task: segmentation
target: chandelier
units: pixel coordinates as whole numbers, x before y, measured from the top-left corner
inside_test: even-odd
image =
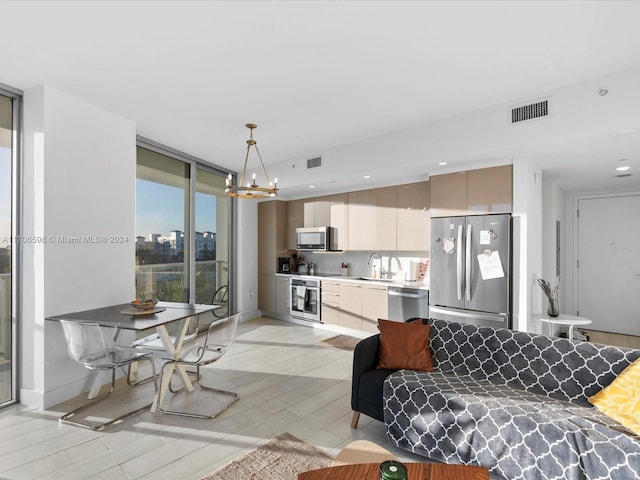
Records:
[[[237,186],[233,186],[233,178],[231,173],[227,176],[225,193],[231,197],[261,199],[259,198],[275,197],[277,194],[277,177],[272,183],[267,172],[258,149],[257,143],[253,138],[253,129],[257,128],[256,124],[249,123],[245,126],[250,129],[250,138],[246,141],[247,145],[247,151],[241,176]],[[252,146],[254,147],[259,159],[267,181],[269,186],[267,187],[260,187],[256,181],[256,174],[253,172],[252,182],[245,185],[245,179],[249,155]]]

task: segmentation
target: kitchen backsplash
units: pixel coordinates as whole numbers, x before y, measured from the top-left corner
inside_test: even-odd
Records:
[[[341,275],[341,264],[348,264],[348,276],[371,276],[373,263],[379,267],[380,261],[376,256],[369,265],[369,258],[373,252],[351,251],[344,252],[330,252],[326,253],[314,252],[300,252],[307,264],[314,263],[316,274],[332,274]],[[391,272],[390,276],[401,281],[410,279],[412,270],[412,261],[414,270],[420,266],[416,263],[428,263],[427,252],[403,252],[399,254],[395,252],[381,252],[382,264],[385,270]],[[428,277],[424,282],[428,282]]]

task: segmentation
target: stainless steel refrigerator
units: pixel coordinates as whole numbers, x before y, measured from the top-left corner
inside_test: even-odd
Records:
[[[511,216],[506,214],[435,218],[431,220],[430,276],[430,318],[434,318],[484,326],[511,328]]]

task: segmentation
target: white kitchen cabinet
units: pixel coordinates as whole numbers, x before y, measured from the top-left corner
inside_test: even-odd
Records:
[[[397,225],[397,186],[378,188],[371,190],[370,198],[372,211],[372,237],[373,243],[371,250],[393,251],[397,249],[396,235]]]
[[[430,181],[424,181],[411,184],[401,185],[397,185],[397,251],[428,251],[430,243]]]
[[[323,323],[333,325],[340,325],[340,285],[336,282],[322,281],[321,286],[321,318]]]
[[[377,327],[379,318],[387,319],[388,307],[388,295],[386,285],[364,285],[362,288],[362,330],[371,333],[380,333]]]
[[[349,250],[376,250],[391,251],[396,250],[396,186],[351,192],[348,193],[349,235]]]
[[[332,248],[339,250],[348,250],[349,246],[348,225],[349,225],[348,204],[348,196],[347,192],[342,194],[335,194],[330,196],[330,221],[329,225],[333,228],[333,233]]]
[[[304,202],[304,227],[330,226],[331,221],[331,210],[330,206],[331,204],[329,196],[324,196],[322,197],[318,197],[306,199]]]
[[[339,310],[340,308],[339,322],[340,326],[360,330],[362,329],[362,286],[358,284],[345,283],[341,283],[339,287]]]

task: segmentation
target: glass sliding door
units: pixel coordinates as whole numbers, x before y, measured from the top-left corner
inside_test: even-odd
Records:
[[[225,193],[225,180],[228,172],[219,170],[184,154],[145,140],[139,140],[137,153],[136,204],[136,296],[157,296],[160,300],[210,304],[216,295],[216,303],[225,303],[225,308],[216,311],[218,317],[226,316],[229,307],[227,299],[232,298],[229,282],[232,256],[231,236],[233,222],[232,203]]]
[[[190,276],[189,262],[190,242],[190,164],[144,148],[138,147],[137,153],[136,206],[136,296],[141,297],[156,296],[162,301],[189,302]]]
[[[16,176],[14,156],[14,99],[0,94],[0,405],[15,401],[14,371],[16,371],[13,347],[14,343],[13,314],[13,267],[16,243],[14,239],[16,233],[14,229],[15,193],[14,188]]]
[[[228,298],[229,266],[229,199],[225,193],[225,177],[198,166],[196,170],[195,219],[196,250],[195,261],[195,286],[196,292],[195,299],[196,303],[211,303],[216,292],[219,292],[215,303],[224,303],[226,290]],[[228,311],[226,307],[215,312],[219,318],[225,317]]]

